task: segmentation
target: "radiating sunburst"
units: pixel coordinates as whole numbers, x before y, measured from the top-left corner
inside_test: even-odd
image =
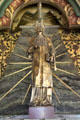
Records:
[[[18,74],[26,70],[29,70],[28,73],[25,74],[16,84],[12,86],[12,88],[7,91],[4,95],[0,97],[0,101],[1,101],[9,94],[24,80],[32,73],[31,67],[32,69],[32,61],[29,57],[28,59],[27,57],[17,53],[12,53],[17,57],[18,57],[22,58],[26,60],[26,62],[18,61],[20,62],[14,62],[14,61],[9,63],[9,65],[25,65],[25,67],[23,68],[8,74],[9,75],[5,75],[4,78],[12,76],[16,74]],[[80,97],[80,95],[68,85],[57,75],[53,69],[55,68],[52,66],[53,74],[53,75],[55,78],[56,79],[61,83],[67,88],[73,92],[73,94],[74,94],[79,97]],[[76,74],[68,71],[69,70],[65,70],[61,68],[57,67],[56,72],[59,71],[63,73],[65,73],[69,75],[76,76]],[[58,61],[56,60],[56,65],[60,65],[58,64],[63,65],[64,65],[64,66],[68,64],[72,64],[72,62],[70,61]],[[29,86],[22,101],[22,104],[24,104],[26,97],[27,97],[30,90],[32,86],[30,83]],[[56,59],[64,56],[65,55],[67,55],[67,52],[62,52],[64,53],[59,53],[61,54],[56,55]],[[57,95],[57,94],[53,86],[53,92],[58,102],[61,103],[58,96]],[[61,48],[63,44],[61,43],[62,44],[58,44],[55,48],[56,51]],[[22,45],[18,44],[18,48],[19,46],[22,50],[23,49],[24,52],[26,52],[26,50]]]
[[[68,85],[56,74],[55,74],[54,70],[53,71],[53,77],[55,77],[55,79],[59,81],[61,83],[67,88],[71,91],[73,91],[71,92],[80,98],[80,95]],[[65,70],[57,67],[56,70],[56,72],[59,71],[63,73],[65,73],[69,75],[76,76],[76,74],[68,71],[69,70]],[[62,65],[66,66],[64,65],[69,65],[73,63],[70,61],[56,61],[56,66],[58,64]],[[56,55],[56,59],[61,57],[68,54],[66,53],[68,52],[63,52],[63,53]],[[53,86],[53,92],[59,104],[60,102],[59,97],[58,97],[56,92]],[[55,48],[56,52],[61,46],[62,48],[62,43],[56,46],[58,47]],[[54,69],[54,68],[52,65],[52,69]]]
[[[26,70],[28,70],[30,71],[24,75],[12,88],[7,91],[4,95],[0,97],[0,101],[1,101],[9,94],[23,81],[24,80],[32,73],[32,70],[30,70],[32,68],[32,64],[31,59],[28,58],[20,54],[15,53],[17,54],[14,53],[15,56],[22,58],[26,60],[26,62],[21,62],[23,61],[19,62],[14,62],[14,61],[9,63],[9,65],[26,65],[26,67],[25,67],[21,69],[8,74],[9,75],[5,75],[4,78],[8,77],[13,76],[16,74],[18,74]],[[24,103],[29,91],[31,87],[31,84],[30,84],[28,89],[27,90],[27,91],[22,102],[22,105]],[[24,52],[25,50],[25,49],[22,45],[18,45],[22,48],[23,48]],[[29,62],[27,62],[28,59]],[[28,65],[29,66],[27,66],[27,65]]]

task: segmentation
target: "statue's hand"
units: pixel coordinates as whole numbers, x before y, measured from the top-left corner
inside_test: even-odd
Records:
[[[32,56],[32,47],[31,47],[27,49],[26,54],[27,58],[30,58],[31,60]]]
[[[32,58],[32,54],[29,54],[27,51],[26,54],[27,58],[31,59]]]
[[[53,63],[54,63],[54,56],[50,56],[50,62]]]
[[[50,62],[50,57],[48,53],[46,56],[46,61],[49,62]]]
[[[48,53],[46,56],[46,61],[49,62],[54,63],[54,56],[50,56]]]

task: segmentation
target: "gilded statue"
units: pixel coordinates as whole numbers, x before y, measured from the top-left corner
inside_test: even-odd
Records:
[[[36,105],[51,105],[52,103],[52,97],[53,81],[52,74],[51,65],[54,65],[54,70],[56,70],[55,54],[55,50],[51,40],[49,37],[45,36],[44,31],[44,27],[43,22],[39,23],[38,21],[36,24],[36,30],[37,34],[36,37],[32,38],[30,42],[30,45],[27,51],[27,55],[28,57],[32,57],[33,61],[33,70],[32,79],[33,83],[31,99],[31,104]]]

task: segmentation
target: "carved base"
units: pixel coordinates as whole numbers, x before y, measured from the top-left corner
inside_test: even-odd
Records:
[[[29,110],[29,118],[32,119],[53,119],[55,117],[54,112],[54,107],[52,106],[45,106],[47,107],[41,106],[42,107],[39,106],[37,107],[30,107]]]

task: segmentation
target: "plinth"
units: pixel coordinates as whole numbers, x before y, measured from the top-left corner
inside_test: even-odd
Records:
[[[29,110],[29,118],[32,119],[53,119],[55,117],[54,112],[54,107],[52,106],[45,106],[47,107],[41,106],[37,106],[39,107],[30,107]]]

